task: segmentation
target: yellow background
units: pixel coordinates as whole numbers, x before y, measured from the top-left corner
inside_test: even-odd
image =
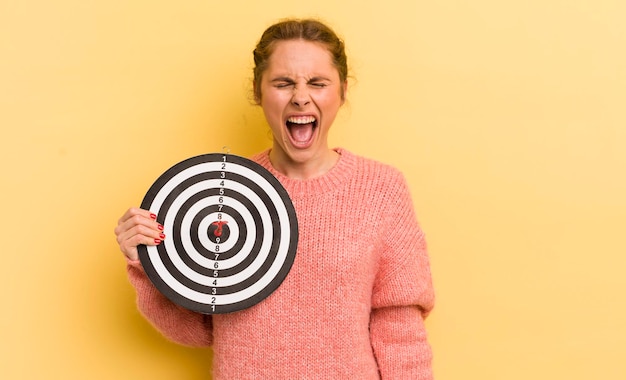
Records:
[[[209,350],[189,349],[167,342],[138,315],[112,229],[127,206],[138,205],[150,184],[168,167],[184,158],[229,147],[232,153],[248,156],[271,144],[261,110],[250,103],[251,49],[267,25],[285,16],[320,16],[345,37],[353,75],[348,100],[334,127],[331,144],[396,165],[406,174],[429,242],[438,303],[427,323],[435,356],[435,371],[437,379],[626,379],[626,251],[624,228],[626,224],[626,2],[621,0],[439,1],[219,1],[205,0],[165,1],[1,0],[0,5],[0,85],[1,255],[0,379],[205,379],[210,369]]]

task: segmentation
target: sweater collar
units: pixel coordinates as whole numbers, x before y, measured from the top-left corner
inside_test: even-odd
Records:
[[[340,148],[333,149],[340,155],[339,160],[326,174],[306,180],[294,179],[290,178],[277,171],[270,162],[269,155],[269,149],[260,153],[253,157],[253,160],[265,168],[278,179],[285,188],[292,198],[308,196],[332,191],[348,180],[355,173],[356,163],[356,156],[344,149]]]

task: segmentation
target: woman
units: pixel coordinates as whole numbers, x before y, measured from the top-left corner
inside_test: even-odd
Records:
[[[168,338],[185,345],[214,347],[214,379],[304,379],[308,378],[351,379],[432,379],[431,352],[423,322],[433,306],[434,297],[424,236],[417,222],[406,183],[401,173],[386,165],[357,156],[343,149],[331,149],[328,145],[328,131],[345,99],[347,87],[347,63],[343,43],[330,28],[315,20],[289,20],[273,25],[265,31],[254,52],[254,92],[256,101],[262,108],[273,135],[272,148],[251,158],[276,176],[288,192],[296,210],[299,226],[299,238],[296,259],[288,276],[277,290],[256,306],[230,314],[204,315],[178,307],[159,293],[146,276],[138,259],[137,244],[158,245],[165,238],[155,216],[145,210],[131,208],[121,218],[115,230],[120,248],[127,258],[129,277],[137,292],[138,306],[147,319]]]

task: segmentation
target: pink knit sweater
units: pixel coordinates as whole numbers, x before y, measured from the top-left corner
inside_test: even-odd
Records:
[[[434,297],[424,235],[417,222],[408,189],[402,174],[389,166],[337,149],[342,156],[335,167],[322,177],[304,181],[287,178],[272,168],[267,151],[252,158],[275,175],[287,190],[295,206],[300,232],[296,258],[290,273],[278,289],[262,302],[248,309],[234,313],[209,316],[189,311],[176,306],[158,292],[146,276],[139,262],[129,262],[128,271],[131,282],[136,288],[139,308],[146,318],[169,339],[190,346],[212,346],[214,351],[213,379],[432,379],[431,353],[423,320],[433,307]]]

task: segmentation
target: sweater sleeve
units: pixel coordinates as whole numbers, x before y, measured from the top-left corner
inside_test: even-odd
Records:
[[[386,233],[382,245],[382,253],[379,270],[373,292],[370,326],[371,341],[378,364],[382,379],[432,379],[432,353],[427,337],[424,320],[434,306],[434,294],[431,277],[429,260],[425,238],[416,218],[408,188],[403,177],[399,173],[399,180],[388,193],[389,205],[386,209],[385,226]]]
[[[210,315],[206,315],[183,308],[173,303],[157,290],[145,273],[139,261],[128,261],[127,268],[129,279],[136,290],[138,309],[147,320],[168,339],[183,345],[194,347],[206,347],[212,345],[212,320]]]

